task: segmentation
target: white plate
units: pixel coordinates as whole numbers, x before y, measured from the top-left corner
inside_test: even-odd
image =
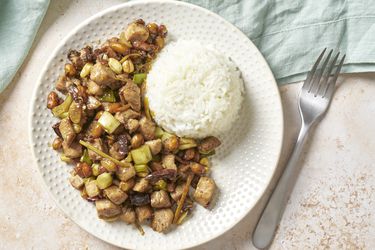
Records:
[[[71,219],[88,232],[103,240],[115,245],[126,248],[151,249],[172,249],[193,247],[208,241],[226,232],[244,217],[252,208],[265,190],[274,172],[280,153],[283,134],[283,114],[278,89],[273,76],[265,60],[250,40],[236,28],[217,15],[202,8],[181,2],[161,1],[136,1],[112,7],[95,15],[78,26],[58,47],[52,54],[42,72],[35,92],[31,109],[31,142],[39,170],[49,190],[59,206]],[[204,43],[210,43],[232,58],[241,71],[245,84],[246,92],[240,119],[230,133],[224,137],[223,144],[213,159],[212,175],[217,183],[220,191],[217,203],[210,212],[197,205],[192,217],[181,226],[165,235],[154,232],[145,226],[146,236],[141,236],[137,230],[121,222],[107,223],[98,219],[94,205],[81,199],[79,192],[71,187],[67,180],[71,167],[61,162],[57,153],[49,145],[55,136],[51,127],[56,121],[46,107],[46,97],[54,87],[54,82],[62,72],[68,49],[73,48],[78,49],[87,44],[97,45],[99,40],[103,42],[108,38],[119,34],[120,30],[133,20],[141,18],[148,22],[152,21],[165,24],[169,31],[169,39],[197,39]]]

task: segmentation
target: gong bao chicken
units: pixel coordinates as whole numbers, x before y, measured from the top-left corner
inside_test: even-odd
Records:
[[[210,206],[216,187],[214,180],[208,176],[210,165],[208,158],[221,143],[216,137],[211,136],[201,140],[179,137],[160,128],[154,121],[145,96],[146,76],[157,53],[163,48],[167,30],[165,26],[154,23],[145,24],[144,20],[137,20],[128,25],[120,35],[109,39],[100,48],[94,49],[90,46],[68,52],[69,63],[65,64],[64,73],[57,81],[55,88],[60,94],[54,91],[50,92],[47,99],[47,107],[59,121],[52,127],[57,136],[52,143],[53,149],[61,151],[61,160],[75,165],[69,180],[72,186],[81,192],[83,198],[95,204],[99,218],[108,221],[121,220],[129,224],[134,224],[143,233],[142,224],[149,224],[154,231],[163,232],[170,230],[172,224],[181,224],[191,211],[195,202],[205,207]]]

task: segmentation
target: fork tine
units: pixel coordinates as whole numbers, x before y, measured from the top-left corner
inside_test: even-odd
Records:
[[[328,83],[324,94],[323,97],[331,98],[335,88],[335,84],[337,80],[339,74],[343,65],[346,55],[344,55],[341,60],[338,66],[337,66],[335,74],[332,78],[330,82]]]
[[[316,89],[316,91],[313,91],[313,92],[316,97],[318,93],[321,86],[321,85],[320,81],[322,77],[324,72],[325,72],[326,68],[327,65],[333,52],[333,48],[329,53],[323,64],[323,65],[318,71],[318,72],[314,78],[314,80],[313,82],[315,86],[313,87],[317,86]],[[312,88],[311,86],[311,90],[315,90]]]
[[[321,53],[313,66],[310,72],[309,71],[306,79],[302,87],[303,88],[306,90],[309,90],[311,81],[320,62],[327,48],[325,48]]]
[[[319,95],[323,97],[326,92],[327,88],[328,81],[333,69],[340,54],[339,51],[333,59],[328,69],[325,73],[321,84],[320,87],[320,91],[317,91]]]

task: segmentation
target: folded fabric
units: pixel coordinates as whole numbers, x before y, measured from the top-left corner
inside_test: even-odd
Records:
[[[28,53],[43,17],[48,7],[49,0],[2,0],[0,4],[0,83],[0,93],[12,79]]]
[[[270,66],[278,83],[287,83],[305,79],[307,71],[311,68],[313,63],[324,48],[334,49],[346,54],[345,66],[341,72],[364,72],[375,71],[375,3],[370,0],[300,0],[296,1],[280,0],[269,0],[265,1],[255,0],[187,0],[187,1],[201,6],[219,14],[235,25],[247,35],[260,50]]]
[[[199,5],[217,13],[235,25],[249,37],[260,50],[268,62],[279,84],[292,82],[304,79],[307,72],[323,48],[332,48],[347,55],[343,72],[362,72],[375,71],[375,4],[369,0],[300,0],[296,1],[270,0],[265,1],[253,0],[185,0],[189,2]],[[0,11],[0,92],[7,86],[24,60],[31,46],[42,19],[48,7],[49,0],[2,0]]]

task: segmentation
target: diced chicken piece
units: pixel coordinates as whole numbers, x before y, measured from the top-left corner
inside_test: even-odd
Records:
[[[65,93],[67,90],[66,85],[67,77],[65,75],[61,75],[56,82],[55,86],[57,90],[63,93]]]
[[[118,187],[114,185],[113,185],[105,189],[104,190],[104,194],[109,200],[118,205],[119,205],[122,203],[127,199],[128,195],[124,192]]]
[[[128,120],[131,119],[136,119],[140,117],[140,113],[137,112],[131,109],[129,109],[127,110],[122,112],[118,112],[115,114],[115,118],[121,122],[121,123],[126,124],[127,124]]]
[[[116,176],[122,181],[126,181],[132,178],[136,175],[136,172],[133,166],[131,165],[128,166],[130,167],[118,167],[118,168],[116,172]]]
[[[129,224],[134,224],[136,220],[136,214],[133,208],[127,206],[122,208],[122,214],[120,215],[120,219],[126,223]]]
[[[123,212],[122,211],[121,207],[113,203],[109,200],[105,199],[100,199],[102,200],[97,200],[95,203],[97,211],[98,217],[102,219],[110,219],[119,215]]]
[[[175,163],[175,155],[171,154],[170,154],[163,156],[162,160],[162,164],[164,168],[169,169],[171,169],[177,171],[177,167]]]
[[[157,140],[153,140],[145,142],[145,144],[149,146],[152,154],[155,155],[156,155],[160,152],[162,148],[162,144],[161,139],[155,139]]]
[[[91,69],[90,74],[90,79],[96,83],[101,86],[109,86],[114,83],[116,82],[115,73],[108,67],[100,63],[96,63]]]
[[[154,139],[155,135],[155,131],[156,127],[155,123],[150,120],[149,120],[145,117],[144,117],[139,121],[140,129],[141,133],[142,133],[145,139],[146,140],[150,140]]]
[[[139,125],[139,121],[135,119],[129,118],[131,119],[128,119],[125,125],[125,128],[129,130],[129,133],[133,133],[134,132],[138,129]]]
[[[90,79],[87,83],[87,93],[90,95],[96,95],[101,96],[103,93],[103,88],[102,88],[95,82],[91,80]]]
[[[122,191],[127,192],[133,188],[135,184],[135,182],[134,178],[132,178],[126,181],[120,181],[119,186],[119,187]]]
[[[77,142],[73,142],[69,147],[65,141],[64,140],[62,144],[64,155],[69,158],[76,158],[81,157],[82,153],[82,146]]]
[[[76,135],[76,134],[74,131],[73,126],[69,118],[65,118],[61,120],[59,127],[60,132],[64,140],[68,146],[72,143]]]
[[[206,138],[202,140],[202,141],[198,147],[199,152],[203,152],[206,153],[210,152],[216,148],[221,145],[221,143],[219,139],[213,136],[210,136]]]
[[[212,199],[215,191],[216,189],[216,185],[213,179],[211,178],[202,176],[199,180],[196,189],[194,193],[194,199],[201,205],[207,208]]]
[[[176,202],[180,200],[181,196],[182,195],[185,184],[184,182],[183,184],[181,184],[177,185],[174,191],[170,194],[173,200],[177,201]]]
[[[143,205],[145,206],[140,206],[135,208],[136,215],[139,222],[141,223],[148,219],[150,219],[152,216],[152,212],[153,214],[152,208],[148,205]]]
[[[96,139],[94,139],[92,143],[91,141],[91,145],[100,150],[101,151],[106,152],[106,149],[103,144],[102,139],[98,138]],[[88,150],[88,154],[91,160],[96,161],[98,161],[102,159],[102,157],[91,150]]]
[[[144,178],[141,178],[137,180],[136,183],[133,188],[133,191],[140,192],[142,193],[148,191],[150,188],[149,182],[148,180]]]
[[[165,208],[163,209],[159,209],[154,212],[153,221],[152,219],[151,226],[154,231],[161,232],[165,232],[169,229],[172,224],[174,216],[174,215],[173,211],[169,208]]]
[[[123,97],[124,100],[129,104],[132,109],[139,112],[141,109],[141,104],[140,89],[136,84],[129,80],[124,87],[122,87],[119,91],[119,92]]]
[[[96,181],[88,181],[87,183],[86,181],[85,188],[86,192],[89,197],[94,197],[99,195],[100,191],[96,184]]]
[[[85,63],[80,56],[80,53],[78,51],[74,50],[69,50],[68,53],[68,58],[72,63],[76,69],[82,69]]]
[[[164,208],[169,207],[171,206],[171,202],[169,196],[167,192],[163,190],[159,190],[161,191],[156,191],[151,194],[151,206],[155,208]]]
[[[83,186],[84,182],[82,178],[78,175],[73,175],[75,176],[70,176],[69,180],[71,184],[74,188],[79,189]]]

